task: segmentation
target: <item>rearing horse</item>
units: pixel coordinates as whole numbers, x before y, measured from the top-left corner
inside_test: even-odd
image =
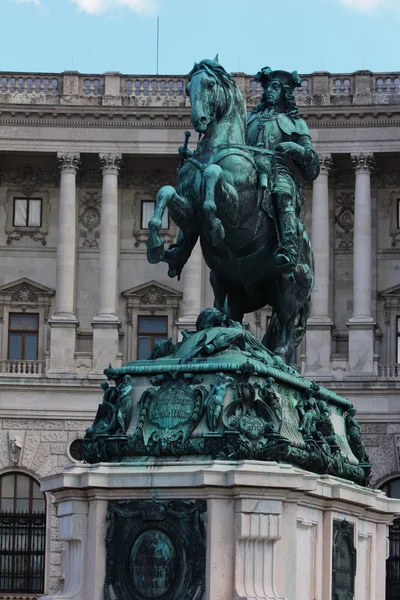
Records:
[[[206,59],[196,64],[190,73],[186,91],[190,98],[192,126],[201,135],[195,153],[188,152],[188,158],[179,171],[177,191],[171,186],[162,186],[157,195],[155,210],[149,224],[149,238],[147,244],[147,255],[150,263],[169,262],[169,275],[173,277],[180,274],[199,237],[205,261],[211,270],[210,280],[214,291],[215,307],[234,320],[242,322],[243,314],[257,310],[268,304],[274,309],[271,322],[263,342],[267,347],[287,360],[304,335],[313,280],[313,262],[311,246],[305,231],[299,233],[297,266],[289,273],[276,271],[274,253],[277,246],[277,233],[272,210],[265,210],[261,205],[262,193],[260,189],[252,150],[246,146],[246,112],[244,100],[233,79],[218,62]],[[163,213],[167,207],[172,218],[180,229],[176,242],[166,251],[160,233]],[[275,156],[270,152],[271,165]]]

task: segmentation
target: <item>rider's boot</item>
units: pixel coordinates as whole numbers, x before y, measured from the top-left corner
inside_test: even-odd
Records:
[[[291,196],[287,194],[277,194],[275,198],[275,204],[278,217],[278,247],[275,252],[275,262],[277,270],[292,270],[295,266],[297,262],[297,254],[298,250],[297,243],[297,219],[292,202]]]

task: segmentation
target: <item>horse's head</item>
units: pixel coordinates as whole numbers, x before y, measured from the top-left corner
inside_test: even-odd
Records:
[[[205,134],[210,124],[217,121],[230,110],[233,104],[241,104],[243,108],[241,116],[242,120],[246,118],[243,100],[237,87],[233,79],[218,62],[217,58],[213,60],[205,59],[200,62],[195,64],[189,75],[189,81],[186,87],[186,94],[190,97],[191,107],[191,120],[195,131]]]

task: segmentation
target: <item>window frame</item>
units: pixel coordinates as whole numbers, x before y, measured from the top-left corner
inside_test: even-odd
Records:
[[[43,197],[34,197],[14,196],[13,200],[12,224],[14,228],[26,230],[27,229],[32,230],[36,230],[42,228],[43,218]],[[27,210],[26,225],[17,225],[15,222],[15,215],[16,201],[18,200],[23,200],[27,202]],[[40,224],[34,225],[30,225],[29,223],[30,205],[32,201],[40,201]]]
[[[137,360],[146,360],[139,358],[139,341],[140,337],[151,337],[150,350],[150,354],[154,348],[155,343],[154,338],[158,336],[163,335],[158,332],[142,334],[139,332],[140,328],[140,319],[142,318],[152,320],[158,319],[162,319],[165,323],[165,341],[168,340],[169,324],[168,315],[153,315],[137,314],[137,342],[136,346]]]
[[[35,361],[39,360],[39,343],[40,321],[40,316],[39,312],[8,312],[8,337],[7,356],[7,360],[12,361]],[[22,315],[35,315],[37,319],[37,330],[17,330],[11,329],[10,323],[13,316]],[[18,359],[10,359],[10,335],[13,333],[17,333],[22,335],[22,357]],[[36,358],[32,359],[28,359],[24,357],[25,352],[25,348],[24,341],[26,333],[36,333]]]
[[[153,204],[155,209],[156,204],[157,203],[153,200],[144,199],[144,198],[140,200],[140,227],[142,231],[147,231],[149,230],[148,226],[144,226],[143,223],[143,218],[144,214],[143,211],[143,207],[144,203],[149,203]],[[167,227],[162,227],[161,226],[160,231],[166,232],[164,231],[169,231],[171,225],[170,216],[168,209],[169,208],[166,208],[167,212],[168,222]]]
[[[395,346],[395,350],[396,364],[399,365],[400,363],[400,350],[399,346],[400,338],[400,315],[396,313],[396,329]]]

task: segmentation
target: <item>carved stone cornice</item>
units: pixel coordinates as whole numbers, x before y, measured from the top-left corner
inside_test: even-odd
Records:
[[[101,165],[101,169],[103,174],[118,174],[120,169],[122,165],[122,154],[110,153],[105,154],[100,152],[99,157]]]
[[[13,169],[8,169],[0,170],[0,185],[7,185],[18,186],[27,197],[30,197],[35,192],[44,187],[59,187],[59,175],[54,171],[45,171],[34,167],[28,166],[26,167],[20,167]]]
[[[362,153],[358,154],[352,154],[351,157],[352,164],[356,174],[361,173],[366,173],[370,174],[375,165],[375,162],[373,154],[367,154]]]
[[[329,175],[329,173],[333,165],[331,154],[319,154],[320,170],[320,174]]]
[[[79,168],[80,164],[80,154],[72,153],[68,153],[57,152],[57,158],[58,166],[61,174],[66,173],[71,173],[76,174]]]

